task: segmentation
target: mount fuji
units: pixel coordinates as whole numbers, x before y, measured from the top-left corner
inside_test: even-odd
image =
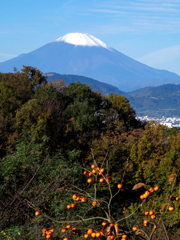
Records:
[[[153,68],[134,60],[109,46],[100,40],[89,34],[77,33],[69,33],[29,53],[20,55],[12,59],[0,63],[0,72],[13,72],[15,66],[18,70],[22,69],[23,65],[28,66],[36,67],[44,73],[50,72],[54,72],[62,74],[71,74],[84,76],[98,80],[98,81],[107,83],[117,87],[121,90],[126,91],[132,91],[143,87],[163,85],[168,83],[175,84],[180,84],[180,76],[174,73],[164,70],[160,70]]]

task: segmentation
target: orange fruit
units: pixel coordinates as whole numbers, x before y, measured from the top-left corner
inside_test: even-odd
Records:
[[[100,237],[101,235],[101,233],[100,232],[96,232],[96,237]]]
[[[156,217],[155,213],[154,215],[153,213],[150,217],[152,218],[150,219],[155,219]]]
[[[105,179],[104,178],[100,178],[99,181],[100,183],[104,183],[105,181]]]
[[[174,206],[169,206],[168,209],[168,211],[173,211],[175,209]]]
[[[123,184],[119,183],[117,186],[118,189],[121,189],[123,186]]]
[[[72,199],[76,199],[77,197],[76,193],[75,195],[74,193],[72,196]]]
[[[80,201],[80,197],[78,196],[73,200],[76,201]]]
[[[95,206],[93,207],[97,206],[98,202],[97,201],[93,201],[92,204],[92,206]]]
[[[153,215],[154,213],[153,209],[152,211],[151,209],[149,212],[149,215]]]
[[[154,188],[151,187],[149,190],[149,192],[153,193],[155,191]]]
[[[96,233],[94,232],[92,232],[91,235],[92,238],[96,237]]]
[[[71,207],[71,205],[69,204],[65,207],[68,209],[72,208]]]
[[[92,178],[88,178],[87,181],[88,183],[92,183],[93,181],[93,179]]]
[[[154,191],[158,191],[159,190],[159,186],[155,186],[154,189]]]
[[[38,216],[42,213],[40,211],[35,211],[35,216]]]
[[[106,171],[104,170],[106,169],[102,168],[100,169],[99,170],[99,175],[101,175]]]
[[[46,237],[46,239],[51,239],[52,235],[51,234],[47,234]]]
[[[140,199],[143,199],[141,200],[145,199],[145,195],[143,193],[141,196],[140,194]]]
[[[68,229],[72,228],[71,227],[71,224],[67,224],[65,228]]]
[[[151,193],[148,191],[147,190],[144,194],[145,198],[149,197]]]
[[[91,167],[93,169],[97,166],[94,164],[92,164]]]
[[[84,234],[84,238],[88,238],[90,236],[88,234]]]
[[[62,231],[61,232],[63,233],[67,231],[68,230],[64,228],[60,230]]]
[[[91,166],[92,169],[96,168],[96,166],[97,165],[93,164]]]
[[[149,211],[145,211],[144,214],[145,215],[149,215]]]
[[[144,220],[143,223],[144,226],[148,226],[149,225],[149,221],[148,220]]]
[[[136,225],[132,227],[133,232],[134,231],[137,231],[138,227],[138,225],[137,227]]]
[[[81,202],[87,202],[88,200],[88,199],[83,197],[82,199],[81,197]]]
[[[93,233],[93,229],[91,228],[87,230],[87,234],[92,234]]]
[[[65,237],[64,236],[63,240],[69,240],[69,238]]]
[[[102,222],[102,226],[106,226],[107,224],[107,222]]]
[[[73,208],[77,205],[74,203],[72,203],[70,204],[71,208]]]

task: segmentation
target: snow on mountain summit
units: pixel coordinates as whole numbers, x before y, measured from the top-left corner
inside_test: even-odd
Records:
[[[90,46],[103,47],[109,49],[110,49],[110,47],[100,40],[91,35],[87,33],[86,34],[80,33],[69,33],[55,40],[57,42],[63,41],[64,42],[78,46],[78,45],[83,46]]]

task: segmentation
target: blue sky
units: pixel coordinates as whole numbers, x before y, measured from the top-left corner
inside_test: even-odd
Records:
[[[0,4],[0,63],[21,54],[30,52],[68,33],[73,32],[89,33],[119,51],[130,57],[155,68],[164,69],[178,73],[180,76],[180,0],[93,0],[3,0]]]

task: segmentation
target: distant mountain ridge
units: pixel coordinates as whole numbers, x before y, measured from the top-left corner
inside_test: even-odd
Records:
[[[154,69],[133,59],[114,49],[95,37],[89,34],[77,33],[70,33],[27,54],[22,54],[19,56],[4,62],[0,63],[0,72],[13,72],[14,67],[21,69],[23,65],[35,67],[42,71],[43,73],[50,72],[55,72],[61,74],[70,74],[83,76],[97,80],[114,86],[123,91],[130,91],[149,86],[156,86],[169,83],[180,84],[180,75],[163,70]]]
[[[120,90],[116,87],[113,86],[109,84],[98,81],[91,78],[76,75],[68,74],[61,74],[53,73],[49,72],[51,73],[46,73],[45,76],[47,76],[47,81],[52,82],[52,81],[61,79],[64,80],[65,84],[68,85],[73,82],[77,82],[78,81],[89,86],[92,90],[100,92],[105,96],[108,95],[113,92],[119,95],[125,95],[125,92],[124,92]]]
[[[180,117],[180,84],[177,85],[173,84],[168,84],[160,86],[143,88],[132,92],[126,93],[125,92],[125,96],[130,100],[131,105],[139,116],[143,116],[147,115],[151,117],[163,117],[161,116],[170,117]]]

